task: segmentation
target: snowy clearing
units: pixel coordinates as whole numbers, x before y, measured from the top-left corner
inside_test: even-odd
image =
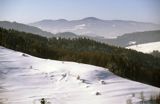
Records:
[[[154,51],[155,50],[156,50],[160,51],[160,42],[150,42],[152,43],[148,43],[142,44],[134,45],[127,47],[126,48],[135,50],[141,52],[146,53],[150,53]]]
[[[72,62],[58,61],[44,59],[38,58],[19,52],[14,51],[1,47],[0,48],[0,79],[1,77],[0,84],[0,102],[3,102],[5,104],[40,104],[40,99],[45,98],[49,102],[51,102],[47,104],[127,104],[131,104],[128,102],[133,102],[133,104],[138,104],[136,103],[140,101],[143,96],[145,100],[148,100],[151,96],[159,93],[160,89],[155,87],[132,81],[119,77],[113,74],[107,69],[100,67]]]

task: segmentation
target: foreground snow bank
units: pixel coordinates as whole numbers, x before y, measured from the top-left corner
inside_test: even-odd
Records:
[[[0,48],[0,79],[1,77],[0,84],[0,102],[3,102],[5,104],[40,104],[38,99],[45,98],[52,104],[126,104],[131,102],[136,103],[142,100],[142,96],[146,100],[150,98],[150,96],[159,93],[160,89],[147,85],[132,81],[119,77],[113,74],[107,69],[90,65],[82,64],[73,62],[57,61],[37,58],[23,53],[14,51],[1,47]]]
[[[142,44],[136,45],[134,45],[127,47],[126,48],[135,50],[141,52],[146,53],[150,53],[154,51],[155,50],[156,50],[160,51],[160,42],[151,42],[149,43]]]

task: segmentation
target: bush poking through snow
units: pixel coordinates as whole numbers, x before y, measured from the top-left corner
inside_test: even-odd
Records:
[[[156,99],[155,100],[157,104],[160,104],[160,95],[156,96]]]
[[[101,83],[103,85],[107,84],[106,83],[106,82],[102,80]]]
[[[22,56],[27,57],[29,56],[23,53]]]
[[[82,83],[85,83],[85,80],[83,79],[81,79]]]
[[[43,97],[40,101],[41,104],[46,104],[46,101]]]
[[[132,97],[135,97],[135,93],[134,94],[133,92]]]
[[[40,104],[51,104],[51,102],[48,102],[45,98],[41,98],[43,99],[40,99]]]
[[[80,82],[85,83],[87,81],[85,79],[81,79],[79,75],[76,77],[76,79],[82,81]]]
[[[142,100],[142,104],[143,104],[145,99],[144,98],[144,93],[142,91],[140,94],[140,99]]]
[[[76,79],[79,80],[80,80],[80,76],[78,75]]]
[[[86,88],[89,88],[89,86],[86,86]]]
[[[160,104],[160,94],[156,96],[151,96],[150,102],[152,103],[150,104]]]
[[[133,104],[131,99],[128,99],[127,102],[127,104]]]
[[[101,95],[101,93],[100,92],[96,92],[96,95]]]

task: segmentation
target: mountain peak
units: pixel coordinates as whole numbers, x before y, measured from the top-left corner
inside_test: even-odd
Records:
[[[59,19],[55,20],[49,19],[45,19],[38,22],[49,23],[56,21],[54,22],[67,22],[69,20],[63,19]]]
[[[69,20],[63,19],[57,19],[59,20],[55,20],[58,21],[63,22],[67,22]]]
[[[45,19],[37,22],[50,22],[54,20],[49,19]]]
[[[101,20],[95,17],[87,17],[81,20]]]

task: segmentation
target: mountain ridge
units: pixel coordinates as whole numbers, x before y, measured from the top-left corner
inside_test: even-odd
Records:
[[[49,32],[41,30],[42,29],[32,26],[30,26],[25,24],[14,22],[4,21],[0,21],[0,27],[7,29],[14,29],[22,32],[26,32],[40,35],[41,36],[49,37],[53,37],[53,34]]]
[[[138,32],[147,31],[156,30],[160,29],[160,25],[158,24],[144,22],[140,22],[128,20],[105,20],[94,17],[87,17],[77,20],[68,20],[64,19],[52,20],[50,19],[49,21],[43,20],[35,22],[28,24],[29,25],[41,28],[43,30],[48,31],[53,33],[66,32],[72,32],[78,35],[96,36],[102,36],[106,38],[112,38],[123,35],[123,34],[127,33]]]
[[[82,35],[78,35],[72,32],[60,32],[55,34],[45,31],[44,31],[39,28],[32,26],[15,22],[4,21],[0,21],[0,27],[7,29],[14,29],[20,31],[36,34],[45,37],[50,38],[54,37],[61,38],[71,39],[78,38],[85,38],[94,40],[100,42],[112,45],[124,47],[131,45],[133,45],[129,43],[133,42],[137,44],[141,44],[145,43],[152,42],[160,41],[160,30],[156,30],[140,32],[127,33],[112,39],[107,38],[100,36],[96,36]],[[66,20],[61,20],[64,21]]]

